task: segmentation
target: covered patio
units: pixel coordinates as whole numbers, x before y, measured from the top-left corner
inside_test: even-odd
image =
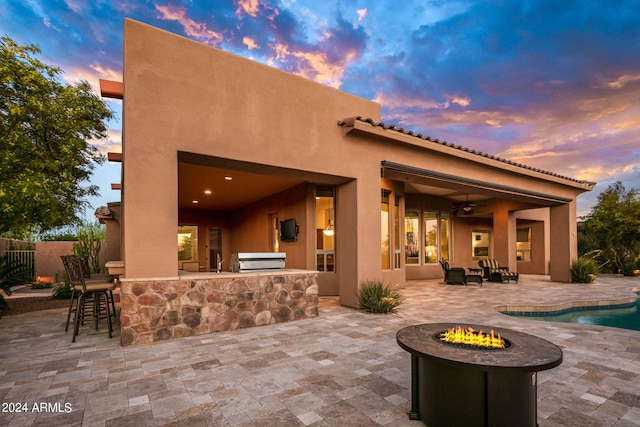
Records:
[[[318,318],[121,348],[117,334],[110,340],[105,331],[96,333],[86,326],[74,344],[64,332],[65,308],[0,318],[0,360],[0,395],[3,403],[27,403],[29,412],[0,412],[1,425],[93,425],[108,426],[143,425],[290,426],[318,425],[343,426],[356,425],[419,426],[423,423],[407,419],[410,406],[410,357],[395,343],[395,332],[408,325],[435,322],[472,322],[513,329],[545,338],[562,348],[565,360],[559,367],[538,374],[538,420],[541,427],[640,426],[640,332],[606,327],[530,320],[502,315],[494,309],[498,306],[554,305],[574,301],[616,301],[636,295],[631,290],[640,288],[640,277],[599,276],[594,284],[551,283],[548,276],[522,275],[519,286],[487,282],[483,287],[445,286],[440,280],[408,281],[403,291],[407,301],[396,316],[370,315],[339,305],[336,297],[320,297]],[[35,412],[32,405],[49,404],[50,411]]]

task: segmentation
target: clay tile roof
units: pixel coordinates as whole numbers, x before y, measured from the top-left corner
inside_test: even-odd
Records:
[[[494,160],[525,169],[562,179],[584,184],[595,185],[595,183],[584,180],[580,180],[529,166],[493,155],[446,142],[429,136],[423,136],[422,134],[400,128],[392,124],[388,125],[382,122],[376,122],[370,118],[365,118],[358,116],[338,121],[338,125],[345,127],[353,127],[356,120],[362,122],[367,123],[374,127],[380,127],[386,130],[390,130],[430,142],[442,145]]]

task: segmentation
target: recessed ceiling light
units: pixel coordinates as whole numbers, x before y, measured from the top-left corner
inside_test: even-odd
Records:
[[[228,181],[230,181],[234,178],[230,176],[225,176],[225,177],[224,179]]]
[[[193,200],[192,202],[193,204],[197,204],[200,202],[197,200]]]
[[[208,190],[204,190],[204,194],[209,195],[213,194],[212,193],[212,191],[207,189]]]

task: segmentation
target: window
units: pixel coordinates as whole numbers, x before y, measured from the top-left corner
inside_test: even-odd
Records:
[[[194,262],[198,262],[198,227],[191,225],[178,225],[178,235],[177,239],[179,268],[182,268],[182,264],[189,261]]]
[[[449,217],[449,213],[440,213],[440,259],[450,260],[449,253],[450,235]]]
[[[390,269],[390,212],[389,201],[390,191],[382,189],[381,192],[381,252],[382,256],[381,263],[382,269],[386,270]]]
[[[490,254],[490,232],[486,230],[473,230],[472,233],[472,259],[475,261],[480,261],[478,260],[489,258]]]
[[[405,265],[418,265],[422,264],[429,265],[435,264],[441,259],[450,260],[450,217],[447,213],[436,211],[425,211],[421,213],[417,211],[409,210],[405,212]],[[419,242],[423,242],[422,246]]]
[[[415,265],[420,264],[420,250],[419,217],[419,213],[415,211],[407,211],[405,214],[405,265]]]
[[[316,193],[316,258],[317,270],[321,272],[335,272],[335,240],[336,236],[335,221],[335,204],[334,187],[326,186],[316,186]]]
[[[393,210],[394,232],[394,262],[394,269],[401,269],[401,232],[400,225],[401,223],[400,214],[401,196],[395,196],[394,211]]]
[[[423,212],[424,228],[424,264],[432,264],[438,262],[438,228],[437,213],[433,212]]]
[[[518,228],[516,237],[516,255],[518,261],[523,261],[528,262],[532,261],[532,251],[531,240],[532,230],[530,226],[526,228]]]

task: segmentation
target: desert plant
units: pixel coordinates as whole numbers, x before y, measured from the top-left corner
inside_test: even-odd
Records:
[[[389,285],[377,280],[363,280],[357,293],[360,309],[366,312],[373,313],[393,313],[403,303],[403,297],[400,292]]]
[[[572,263],[571,268],[571,276],[572,282],[577,283],[592,283],[595,279],[599,271],[599,266],[596,260],[587,256],[582,256]]]
[[[106,231],[103,225],[96,221],[94,222],[85,222],[80,226],[76,228],[76,233],[78,240],[73,246],[74,254],[80,256],[85,256],[87,257],[91,273],[100,273],[99,255],[101,247],[101,243],[105,240]]]
[[[625,276],[634,276],[636,271],[640,268],[640,262],[636,259],[629,259],[631,258],[623,260],[620,264],[620,269],[621,273]]]

